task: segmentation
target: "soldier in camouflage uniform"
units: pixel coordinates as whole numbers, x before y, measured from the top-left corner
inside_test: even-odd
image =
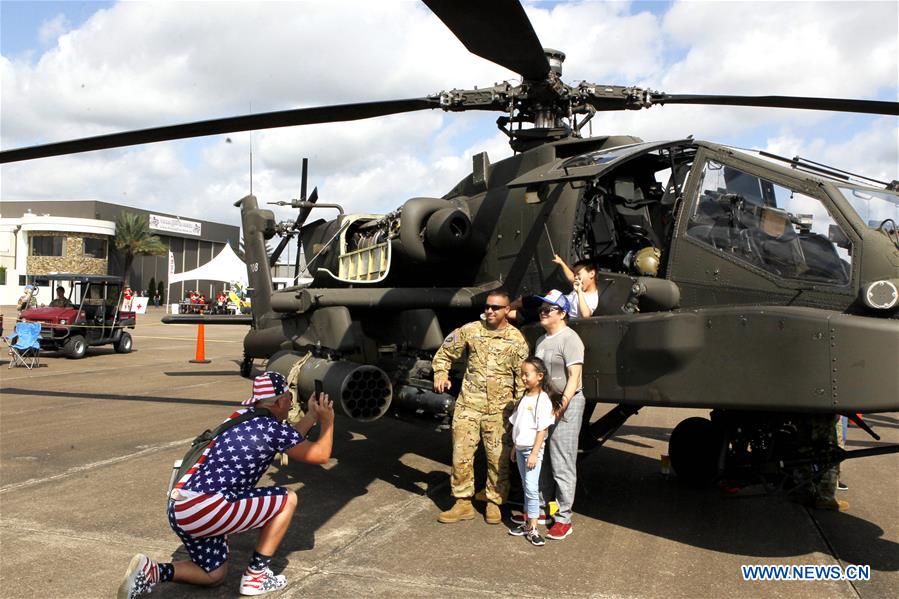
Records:
[[[36,287],[30,284],[25,286],[23,293],[23,295],[18,298],[16,306],[17,312],[20,315],[25,310],[38,307],[37,300],[35,296],[36,292]]]
[[[846,511],[849,507],[848,501],[836,499],[835,494],[839,477],[839,464],[832,464],[822,469],[819,474],[814,467],[802,467],[797,474],[807,482],[799,489],[798,500],[817,509]],[[838,436],[839,418],[831,414],[816,414],[808,416],[808,422],[809,440],[804,449],[811,452],[820,451],[824,448],[838,446]]]
[[[474,518],[475,512],[471,500],[475,492],[473,465],[478,443],[483,439],[487,461],[488,478],[486,487],[487,505],[484,519],[491,524],[501,523],[500,506],[507,497],[509,486],[509,454],[511,443],[508,420],[521,384],[518,380],[519,367],[530,351],[522,334],[507,321],[510,301],[508,294],[498,289],[488,293],[484,320],[469,323],[453,331],[446,339],[433,358],[434,390],[445,393],[451,386],[448,375],[452,363],[468,351],[467,367],[455,406],[452,425],[453,446],[452,479],[452,494],[457,499],[453,508],[438,515],[439,522],[451,523]]]

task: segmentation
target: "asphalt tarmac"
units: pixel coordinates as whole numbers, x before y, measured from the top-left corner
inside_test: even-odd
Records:
[[[481,518],[453,525],[438,524],[436,514],[451,505],[448,476],[451,451],[449,434],[438,422],[392,417],[364,425],[338,416],[334,456],[327,466],[273,465],[261,483],[286,485],[299,493],[298,511],[272,567],[287,576],[291,584],[276,596],[488,597],[895,597],[899,595],[899,461],[897,454],[847,461],[841,478],[851,487],[838,495],[852,503],[849,513],[814,512],[777,496],[752,493],[723,498],[715,488],[694,489],[660,473],[660,460],[672,427],[683,418],[703,413],[695,410],[645,409],[627,422],[614,439],[582,461],[572,536],[537,549],[507,533],[506,526],[488,526]],[[0,597],[112,597],[132,554],[144,551],[157,560],[185,559],[186,554],[165,520],[165,492],[173,464],[196,434],[224,418],[250,391],[250,383],[238,375],[244,327],[206,327],[206,364],[193,364],[196,326],[161,324],[161,309],[139,319],[132,354],[119,355],[110,348],[94,348],[80,362],[45,353],[40,369],[7,369],[4,354],[0,368]],[[869,581],[744,582],[740,565],[870,565]],[[232,537],[232,568],[223,587],[199,589],[178,584],[159,585],[150,597],[233,597],[255,539],[255,532]],[[899,442],[899,414],[870,415],[869,419],[884,439],[877,443],[860,430],[850,427],[848,449]],[[6,307],[7,330],[15,315]]]

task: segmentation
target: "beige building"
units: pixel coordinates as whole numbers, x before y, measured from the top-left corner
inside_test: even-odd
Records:
[[[25,275],[37,276],[55,273],[107,274],[110,248],[115,234],[115,223],[111,221],[55,216],[28,212],[17,218],[0,218],[0,305],[13,305],[21,293]],[[43,303],[53,298],[53,292],[48,288],[39,288],[38,301]]]

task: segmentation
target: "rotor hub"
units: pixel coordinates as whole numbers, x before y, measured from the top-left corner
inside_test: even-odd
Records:
[[[560,77],[562,76],[562,64],[566,57],[564,52],[550,48],[544,48],[544,53],[549,63],[550,71],[553,72]]]

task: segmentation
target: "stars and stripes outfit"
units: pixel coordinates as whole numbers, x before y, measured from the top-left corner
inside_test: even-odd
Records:
[[[260,416],[242,423],[224,432],[214,439],[195,466],[188,471],[175,487],[181,499],[169,501],[168,516],[171,527],[183,542],[192,561],[209,573],[228,561],[227,535],[261,527],[278,514],[286,504],[287,489],[283,487],[254,487],[270,465],[276,452],[285,452],[305,439],[295,429],[269,416]],[[234,412],[229,418],[233,418],[254,408]],[[273,391],[260,389],[259,395]],[[253,397],[257,396],[256,384]]]

